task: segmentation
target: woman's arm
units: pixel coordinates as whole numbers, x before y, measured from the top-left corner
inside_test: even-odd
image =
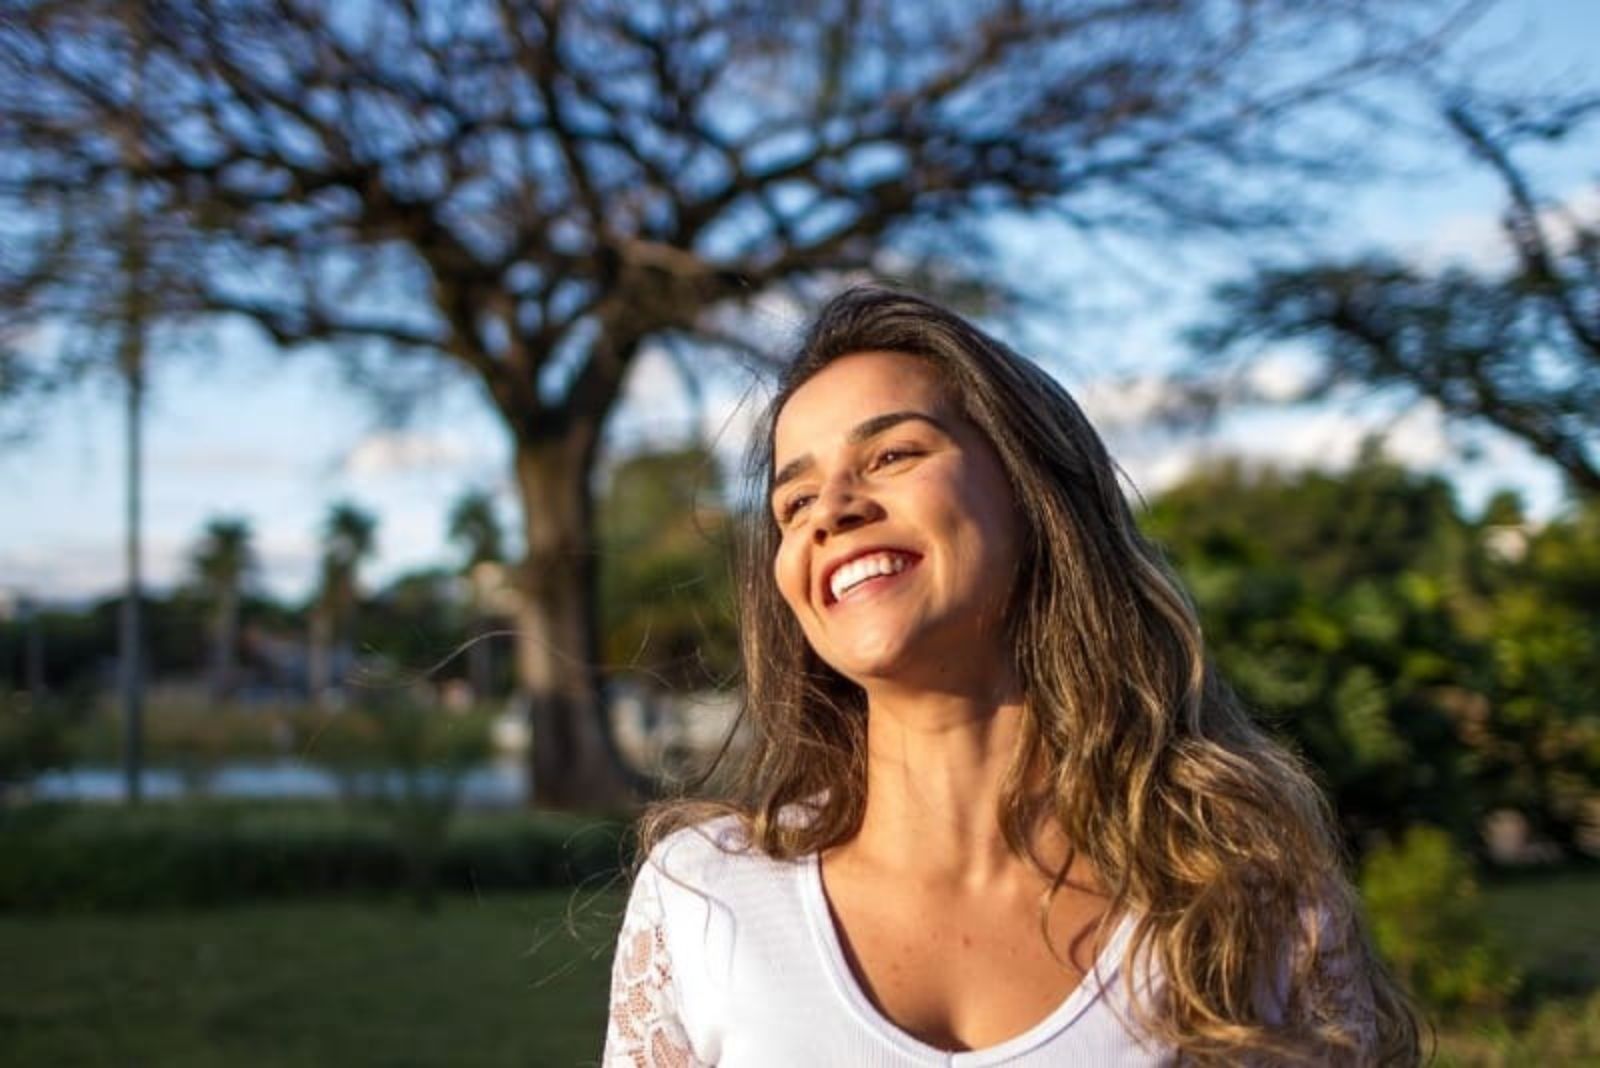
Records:
[[[664,913],[659,892],[659,876],[649,861],[641,868],[632,890],[618,940],[612,971],[609,1017],[602,1062],[603,1068],[706,1068],[695,1056],[681,1020],[678,992],[667,942]]]

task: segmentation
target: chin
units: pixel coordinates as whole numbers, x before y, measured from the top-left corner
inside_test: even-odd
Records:
[[[898,642],[886,642],[879,644],[857,643],[845,654],[825,658],[836,671],[859,685],[866,686],[875,681],[890,681],[912,677],[918,674],[920,658],[906,644]]]
[[[844,649],[836,647],[821,657],[833,668],[852,682],[869,690],[874,684],[889,684],[914,690],[922,688],[943,693],[953,685],[963,686],[987,674],[989,667],[1009,660],[1007,651],[963,630],[958,634],[919,629],[912,633],[886,628],[878,633],[859,635]]]

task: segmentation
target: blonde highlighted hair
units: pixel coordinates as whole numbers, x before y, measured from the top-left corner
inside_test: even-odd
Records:
[[[997,819],[1014,851],[1026,857],[1040,822],[1053,820],[1093,867],[1109,897],[1109,914],[1136,916],[1125,982],[1155,966],[1163,980],[1137,1006],[1136,1026],[1196,1064],[1232,1064],[1264,1058],[1274,1062],[1415,1064],[1420,1060],[1417,1019],[1365,935],[1326,801],[1300,761],[1252,721],[1207,661],[1195,609],[1158,552],[1141,535],[1103,443],[1071,396],[1043,371],[953,312],[905,292],[867,286],[843,292],[822,308],[785,373],[753,443],[747,473],[764,503],[772,476],[772,427],[788,396],[832,360],[861,351],[892,351],[924,359],[936,370],[956,407],[993,443],[1021,513],[1024,543],[1007,626],[1025,696],[1022,728]],[[823,662],[809,646],[770,577],[779,534],[767,509],[751,507],[737,562],[746,744],[721,800],[674,800],[654,806],[640,823],[640,855],[675,829],[719,815],[737,815],[751,847],[777,859],[794,858],[843,844],[858,832],[865,807],[866,703],[862,690]],[[807,820],[779,819],[796,805],[813,809]],[[1066,866],[1044,873],[1060,886]]]

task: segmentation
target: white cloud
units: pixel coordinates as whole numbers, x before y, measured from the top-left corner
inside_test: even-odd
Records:
[[[123,587],[126,574],[122,546],[112,538],[101,540],[73,540],[16,547],[0,553],[0,588],[49,600],[78,600],[112,595]],[[187,568],[188,546],[174,540],[146,538],[143,550],[142,576],[145,587],[165,589],[183,577]]]
[[[1450,423],[1432,401],[1420,401],[1403,408],[1349,402],[1311,407],[1260,407],[1228,413],[1210,432],[1173,432],[1152,425],[1107,430],[1108,446],[1138,492],[1149,498],[1181,481],[1199,467],[1228,457],[1284,469],[1342,470],[1353,462],[1365,437],[1381,434],[1386,455],[1410,468],[1441,473],[1457,486],[1463,506],[1474,511],[1495,491],[1507,487],[1521,492],[1532,516],[1545,518],[1558,512],[1564,498],[1560,476],[1521,442],[1493,428]]]
[[[257,580],[274,596],[288,598],[304,596],[316,579],[318,552],[312,533],[273,527],[264,528],[257,525],[255,540]]]
[[[1359,409],[1346,405],[1247,412],[1226,421],[1218,435],[1219,443],[1238,452],[1287,467],[1342,468],[1354,461],[1364,438],[1377,433],[1383,437],[1387,455],[1411,467],[1434,468],[1450,459],[1455,451],[1447,435],[1445,422],[1437,406],[1424,400],[1398,412],[1374,408]]]
[[[1492,214],[1480,213],[1457,215],[1445,219],[1428,235],[1411,246],[1408,257],[1423,269],[1434,270],[1455,266],[1484,271],[1500,270],[1510,265],[1513,253],[1502,220],[1502,210]],[[1600,188],[1585,186],[1539,211],[1539,220],[1552,240],[1559,244],[1569,242],[1575,234],[1574,223],[1594,226],[1600,219]]]
[[[1306,352],[1292,349],[1277,349],[1263,355],[1251,365],[1246,375],[1246,386],[1252,395],[1264,401],[1281,403],[1292,401],[1300,396],[1316,375],[1316,360]]]
[[[1149,374],[1091,380],[1071,388],[1071,392],[1093,424],[1105,434],[1142,427],[1169,410],[1178,398],[1169,380],[1164,376]]]
[[[296,476],[306,468],[305,458],[282,451],[225,444],[206,448],[167,449],[150,457],[150,469],[160,471],[164,474],[187,476],[260,477],[265,476]]]
[[[475,459],[472,452],[463,442],[451,435],[427,433],[416,431],[387,431],[372,434],[362,439],[346,454],[340,465],[341,473],[356,477],[388,476],[424,470],[464,466]]]

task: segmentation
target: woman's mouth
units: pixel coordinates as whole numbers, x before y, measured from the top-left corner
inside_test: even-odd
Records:
[[[828,604],[836,603],[858,593],[885,584],[918,562],[920,558],[914,554],[895,550],[881,550],[860,555],[839,566],[829,575],[827,583]]]

